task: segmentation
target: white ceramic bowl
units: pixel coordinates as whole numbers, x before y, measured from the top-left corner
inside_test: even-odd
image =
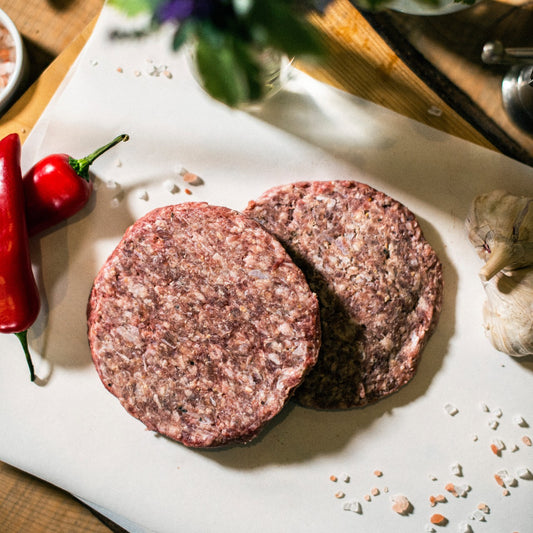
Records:
[[[15,53],[15,63],[14,68],[10,76],[7,84],[4,88],[0,88],[0,114],[4,112],[7,106],[12,102],[17,90],[20,86],[24,78],[26,65],[26,54],[21,36],[13,22],[4,11],[0,9],[0,25],[4,26],[11,35],[14,43]]]

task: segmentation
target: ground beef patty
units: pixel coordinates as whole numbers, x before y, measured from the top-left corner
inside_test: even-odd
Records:
[[[441,265],[434,251],[424,238],[414,215],[402,204],[366,185],[351,181],[305,182],[286,185],[269,190],[256,201],[250,202],[245,213],[259,222],[280,240],[294,260],[303,269],[311,288],[318,295],[321,309],[322,345],[319,360],[295,395],[296,401],[305,406],[326,409],[337,409],[368,405],[397,390],[411,379],[416,371],[421,351],[436,323],[441,305],[442,281]]]
[[[151,429],[192,447],[212,447],[251,440],[268,420],[279,412],[317,358],[320,344],[320,322],[317,299],[310,289],[301,270],[295,265],[279,242],[253,220],[227,208],[200,203],[187,203],[153,210],[130,227],[97,276],[88,302],[88,336],[94,363],[104,385],[116,396],[127,411]]]

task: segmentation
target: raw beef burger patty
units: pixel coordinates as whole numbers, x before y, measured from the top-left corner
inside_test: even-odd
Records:
[[[351,181],[303,182],[277,187],[266,192],[256,201],[250,202],[245,213],[259,222],[282,242],[295,262],[305,273],[311,288],[318,296],[321,310],[322,344],[319,360],[295,395],[295,400],[305,406],[326,409],[340,409],[370,404],[397,390],[411,379],[416,371],[422,348],[435,326],[441,306],[442,282],[441,265],[431,246],[427,243],[413,214],[402,204],[366,185]]]
[[[317,299],[310,290],[303,274],[276,240],[256,222],[232,210],[201,203],[186,203],[153,210],[130,227],[95,279],[88,305],[88,337],[94,363],[104,385],[116,396],[127,411],[151,429],[192,447],[210,447],[251,440],[268,421],[279,412],[317,358],[320,344],[320,322]]]

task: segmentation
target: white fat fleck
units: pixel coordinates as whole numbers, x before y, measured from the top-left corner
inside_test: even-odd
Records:
[[[259,270],[255,269],[248,272],[249,276],[259,279],[268,279],[271,277],[266,272]]]
[[[139,331],[137,327],[132,325],[124,325],[116,328],[115,332],[119,336],[127,343],[136,344],[140,344],[140,336]]]
[[[283,322],[279,327],[278,329],[281,334],[287,336],[291,335],[293,332],[293,331],[289,324],[285,322]]]
[[[267,357],[269,360],[277,365],[281,365],[281,362],[279,358],[279,354],[271,352],[267,354]]]
[[[153,399],[157,406],[161,409],[162,406],[161,405],[159,398],[157,394],[154,394],[153,397]]]

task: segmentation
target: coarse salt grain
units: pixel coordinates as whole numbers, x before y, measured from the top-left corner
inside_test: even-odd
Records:
[[[459,411],[454,405],[450,403],[446,403],[444,406],[444,409],[447,414],[451,416],[455,416]]]
[[[480,407],[483,412],[489,412],[490,410],[487,404],[483,402],[480,402]]]
[[[512,419],[515,424],[521,427],[527,427],[527,423],[524,418],[520,415],[514,415]]]
[[[489,420],[488,424],[491,429],[495,430],[498,428],[499,424],[498,420],[492,419],[490,420]]]
[[[430,522],[433,524],[438,525],[443,525],[447,524],[448,521],[446,517],[438,513],[434,513],[430,518]]]
[[[199,182],[199,176],[191,172],[186,172],[182,175],[183,177],[183,179],[186,183],[193,184],[197,182]]]
[[[453,463],[455,464],[450,465],[450,472],[454,475],[460,477],[463,475],[462,470],[462,465],[458,463]]]
[[[482,522],[486,521],[484,514],[484,513],[478,510],[477,510],[472,513],[472,519]]]
[[[365,494],[364,497],[365,501],[369,502],[371,501],[371,497],[370,494]]]
[[[392,510],[398,514],[405,515],[409,514],[412,510],[412,505],[406,496],[398,494],[391,497],[392,506]]]
[[[341,474],[341,478],[343,482],[348,483],[350,481],[350,477],[349,474],[344,472],[344,473]]]
[[[501,455],[501,451],[505,449],[505,445],[504,442],[499,439],[494,439],[491,444],[490,447],[494,454],[499,456]]]
[[[503,414],[502,410],[499,408],[497,408],[493,413],[497,418],[501,418]]]
[[[433,116],[440,117],[442,114],[442,109],[441,109],[438,107],[433,105],[429,107],[427,111],[428,113],[429,114]]]
[[[141,190],[137,191],[137,198],[144,201],[147,201],[149,198],[148,192],[145,190]]]
[[[470,486],[465,484],[466,485],[460,485],[455,487],[456,492],[457,496],[459,496],[465,498],[470,490],[471,490],[471,487]]]
[[[508,471],[508,470],[503,469],[497,472],[496,471],[495,478],[497,475],[499,479],[503,482],[503,486],[516,486],[517,482],[517,481]]]
[[[106,188],[109,189],[113,190],[114,189],[119,189],[120,187],[120,186],[116,181],[112,180],[108,180],[107,182],[106,180]]]
[[[482,502],[478,504],[477,509],[481,511],[486,514],[488,514],[490,513],[490,509],[488,505]]]
[[[373,487],[370,492],[372,496],[376,496],[380,494],[380,492],[378,488],[377,487]]]
[[[455,485],[453,483],[449,483],[445,485],[445,490],[452,494],[453,496],[458,497],[458,496]]]
[[[118,197],[113,197],[110,202],[110,206],[113,208],[117,208],[120,204],[120,198]]]
[[[343,505],[343,509],[347,511],[350,511],[358,514],[362,514],[362,507],[359,501],[353,500],[355,501],[347,502]]]
[[[457,529],[458,533],[472,533],[473,531],[471,527],[467,522],[463,521],[459,523]]]
[[[436,531],[434,527],[430,524],[426,524],[424,530],[428,533],[435,533]]]
[[[173,181],[169,179],[164,181],[163,186],[167,191],[173,194],[177,192],[178,192],[179,189],[176,183]]]
[[[494,478],[498,485],[501,485],[499,486],[504,487],[504,482],[502,478],[497,474],[496,475],[495,473]]]
[[[526,467],[520,467],[516,469],[516,476],[520,478],[525,480],[529,480],[533,479],[533,475],[531,471]]]

